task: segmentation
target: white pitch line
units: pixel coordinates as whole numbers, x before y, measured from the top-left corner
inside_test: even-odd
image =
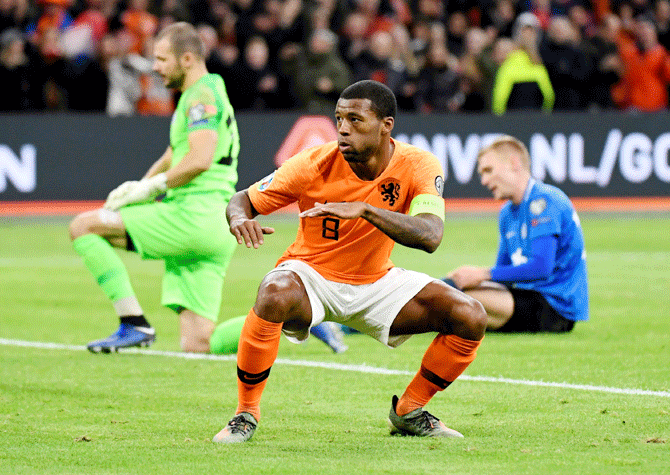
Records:
[[[670,392],[589,385],[516,379],[497,377],[460,375],[459,380],[464,381],[484,382],[543,387],[547,387],[638,396],[653,396],[670,398]],[[316,368],[372,374],[413,376],[414,372],[403,370],[397,370],[364,365],[351,365],[337,363],[277,358],[275,363],[284,365]],[[194,360],[236,361],[236,355],[219,355],[160,351],[145,349],[127,349],[122,352],[127,353],[178,358]],[[56,350],[87,351],[85,346],[6,339],[0,338],[0,345]]]

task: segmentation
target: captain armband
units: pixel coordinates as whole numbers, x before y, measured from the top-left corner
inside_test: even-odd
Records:
[[[413,198],[413,199],[410,205],[409,215],[414,216],[425,213],[433,214],[439,217],[443,222],[445,219],[445,204],[443,198],[435,195],[427,194],[422,194]]]

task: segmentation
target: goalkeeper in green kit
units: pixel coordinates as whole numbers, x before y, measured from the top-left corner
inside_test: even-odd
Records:
[[[221,304],[224,276],[237,242],[230,233],[225,216],[225,209],[237,183],[237,161],[240,148],[237,125],[222,77],[207,72],[203,55],[203,46],[193,25],[177,23],[167,27],[158,34],[154,44],[154,69],[163,79],[165,86],[182,92],[170,125],[170,143],[165,152],[151,167],[142,180],[125,182],[111,192],[102,208],[80,214],[70,223],[70,233],[75,249],[111,301],[121,321],[118,331],[107,338],[89,343],[87,348],[94,353],[109,353],[125,347],[150,345],[155,339],[155,331],[147,320],[130,284],[128,273],[113,247],[136,251],[142,258],[165,260],[162,294],[162,304],[174,310],[180,317],[181,349],[190,352],[210,352],[210,336],[215,328]],[[166,194],[162,201],[154,200],[159,194]]]
[[[237,125],[222,77],[207,72],[203,55],[203,46],[195,29],[189,24],[181,22],[168,26],[157,35],[154,45],[154,69],[163,79],[165,86],[183,92],[170,125],[170,143],[166,151],[150,168],[143,179],[123,183],[109,194],[103,208],[78,215],[69,226],[74,248],[111,301],[120,319],[119,329],[109,337],[89,343],[87,347],[93,353],[110,353],[126,347],[148,346],[155,341],[155,331],[147,320],[131,286],[127,270],[113,247],[136,251],[142,258],[165,260],[162,296],[162,304],[174,310],[180,316],[181,346],[183,351],[222,353],[236,351],[241,325],[235,318],[216,326],[221,303],[224,277],[237,242],[226,222],[225,209],[237,183],[237,161],[240,148]],[[337,353],[347,350],[341,332],[325,323],[312,329],[313,334]],[[162,201],[154,201],[159,194],[167,195]],[[209,339],[216,328],[215,338]]]

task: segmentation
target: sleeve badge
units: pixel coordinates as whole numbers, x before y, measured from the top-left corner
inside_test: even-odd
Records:
[[[541,198],[534,200],[530,203],[529,208],[532,214],[537,215],[541,214],[546,208],[547,207],[547,203],[545,199],[544,198]]]
[[[188,117],[189,126],[192,126],[207,123],[210,118],[216,116],[217,108],[213,105],[209,105],[201,103],[195,103],[189,108],[187,113]]]
[[[188,110],[188,117],[190,122],[196,122],[202,120],[205,114],[205,108],[203,104],[197,104],[193,106]]]
[[[443,176],[438,175],[435,179],[435,187],[438,194],[441,198],[443,195],[444,185],[444,181],[442,177]]]
[[[258,190],[262,192],[266,190],[270,185],[274,177],[274,171],[273,173],[269,175],[260,181],[258,185]]]

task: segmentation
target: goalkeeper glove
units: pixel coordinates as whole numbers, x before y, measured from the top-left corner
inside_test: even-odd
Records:
[[[133,181],[125,182],[110,193],[103,207],[115,211],[129,204],[145,202],[152,200],[158,195],[166,191],[167,187],[166,182],[167,178],[164,172],[149,178],[145,178],[139,181]]]
[[[109,193],[103,208],[107,209],[114,210],[113,205],[118,202],[119,199],[128,192],[129,189],[137,183],[137,181],[126,181],[117,187]]]

